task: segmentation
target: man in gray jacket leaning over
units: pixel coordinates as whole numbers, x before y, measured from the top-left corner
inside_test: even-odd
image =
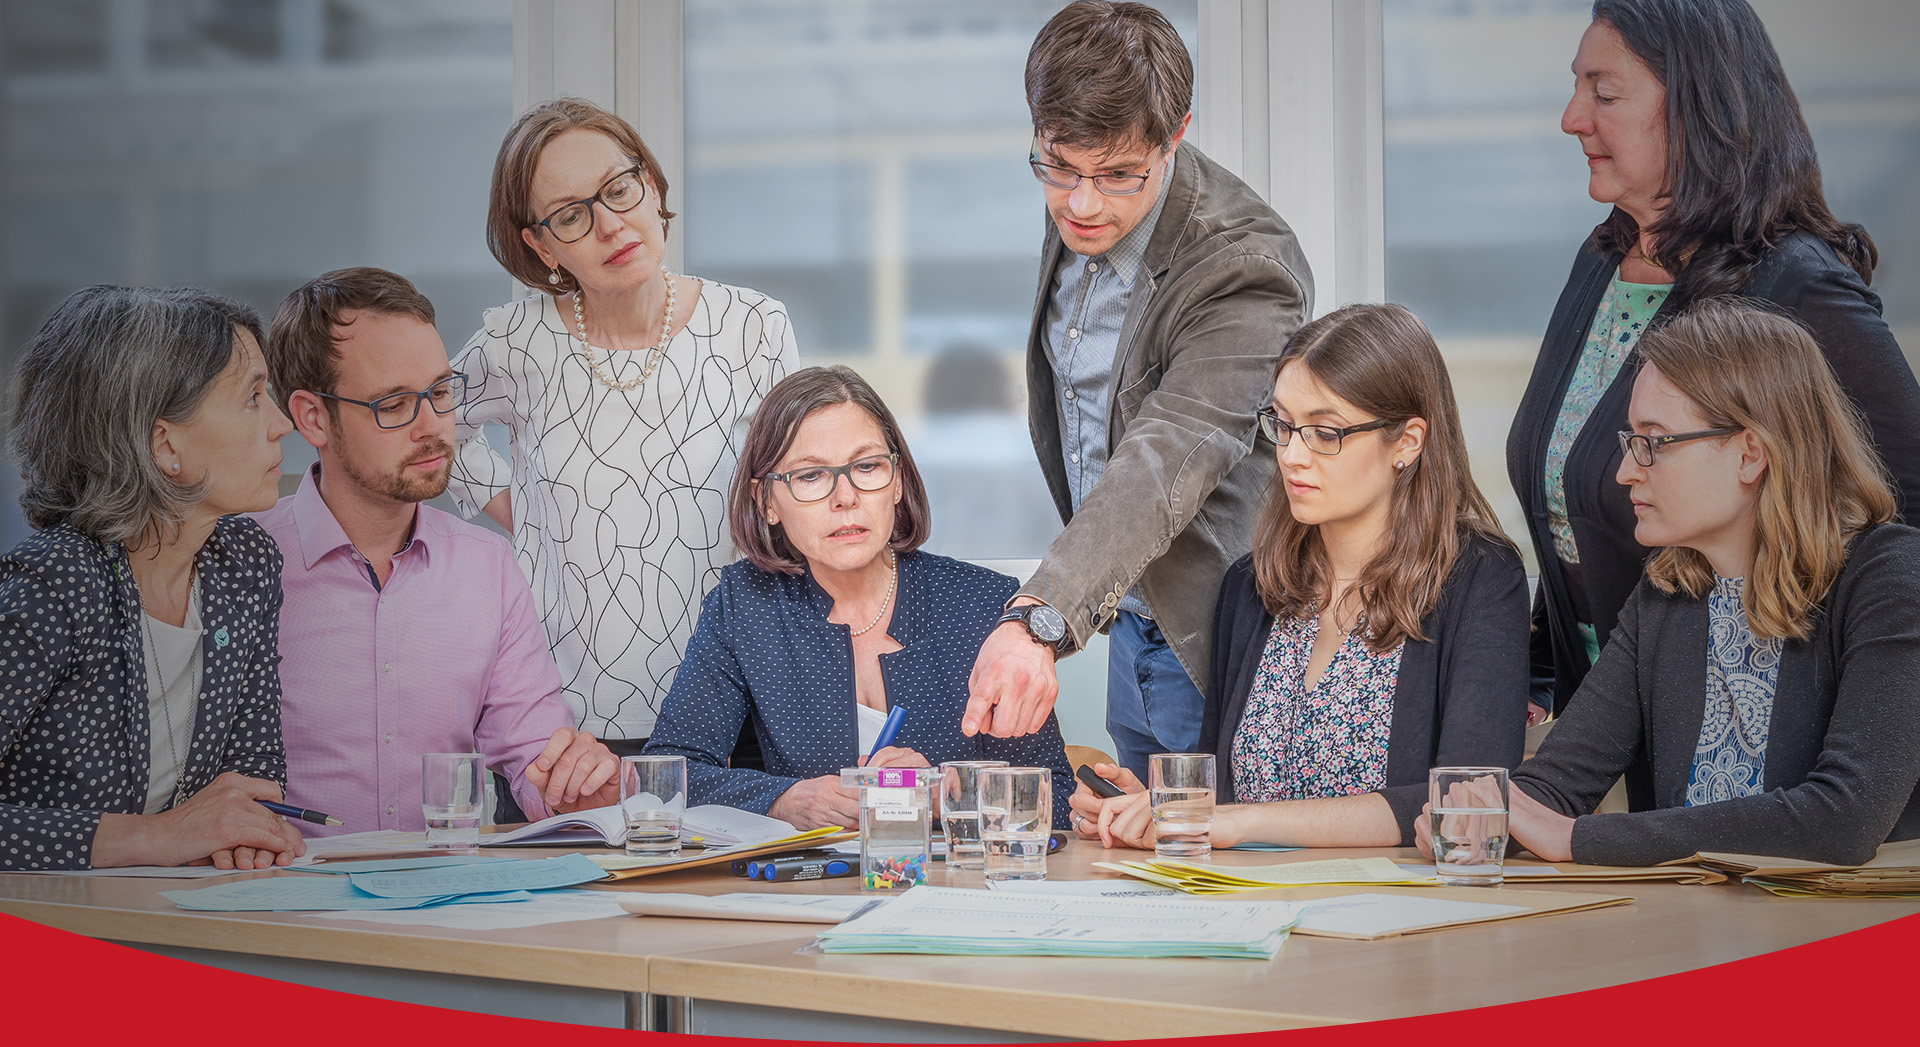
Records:
[[[1192,63],[1173,26],[1145,4],[1081,0],[1060,11],[1038,34],[1026,64],[1026,94],[1036,130],[1032,163],[1050,214],[1028,347],[1030,426],[1040,463],[1066,527],[977,655],[963,730],[1010,737],[1039,729],[1058,696],[1054,660],[1083,646],[1095,630],[1110,629],[1108,723],[1121,763],[1145,781],[1149,753],[1193,751],[1198,740],[1217,592],[1226,567],[1245,553],[1276,462],[1268,446],[1255,454],[1256,410],[1270,399],[1273,366],[1283,345],[1311,311],[1312,278],[1292,231],[1250,187],[1181,139],[1191,117]]]

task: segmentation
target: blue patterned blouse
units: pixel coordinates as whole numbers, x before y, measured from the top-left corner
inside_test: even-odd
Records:
[[[1751,633],[1744,608],[1742,578],[1718,578],[1708,598],[1709,633],[1704,716],[1685,799],[1688,807],[1758,794],[1762,793],[1767,743],[1783,641],[1777,638],[1762,641]]]
[[[1384,786],[1395,694],[1404,640],[1388,652],[1376,653],[1366,646],[1364,620],[1344,638],[1318,683],[1307,689],[1304,678],[1318,632],[1319,615],[1312,613],[1275,622],[1256,671],[1242,721],[1232,744],[1236,800],[1243,803],[1356,795]]]
[[[1571,448],[1596,406],[1619,375],[1640,334],[1667,298],[1672,285],[1634,283],[1621,280],[1617,270],[1601,301],[1588,332],[1586,343],[1566,390],[1548,444],[1546,456],[1546,485],[1550,530],[1558,557],[1565,563],[1580,562],[1570,527],[1564,481],[1565,467]]]

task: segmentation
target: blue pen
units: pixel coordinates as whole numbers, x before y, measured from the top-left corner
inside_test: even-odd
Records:
[[[903,723],[906,712],[905,706],[895,705],[889,713],[877,738],[874,747],[868,755],[868,762],[881,750],[893,744]]]
[[[760,879],[771,882],[817,879],[850,876],[856,873],[855,863],[848,859],[835,857],[784,856],[758,863],[757,873]]]
[[[343,826],[341,821],[323,813],[269,800],[256,801],[269,810],[285,817],[322,825]]]

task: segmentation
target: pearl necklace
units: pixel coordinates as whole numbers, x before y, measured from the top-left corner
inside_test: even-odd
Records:
[[[578,343],[593,375],[601,384],[613,390],[625,392],[641,388],[651,378],[663,356],[670,339],[676,307],[676,281],[664,263],[660,270],[666,285],[667,295],[666,306],[659,340],[648,352],[648,360],[641,373],[635,378],[625,382],[615,382],[602,368],[588,339],[582,304],[583,291],[575,290],[573,306]]]
[[[866,626],[851,633],[852,637],[858,637],[870,631],[878,625],[890,606],[897,587],[897,559],[889,551],[889,567],[890,571],[888,588],[882,604],[875,616]]]

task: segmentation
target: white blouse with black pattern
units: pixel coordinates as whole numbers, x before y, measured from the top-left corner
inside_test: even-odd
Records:
[[[150,711],[139,596],[124,550],[63,524],[33,535],[0,558],[0,870],[89,868],[93,838],[103,813],[140,814],[146,804],[150,756]],[[195,558],[202,598],[202,683],[179,793],[184,800],[228,770],[285,784],[285,757],[280,728],[278,661],[281,552],[257,523],[224,517]]]

